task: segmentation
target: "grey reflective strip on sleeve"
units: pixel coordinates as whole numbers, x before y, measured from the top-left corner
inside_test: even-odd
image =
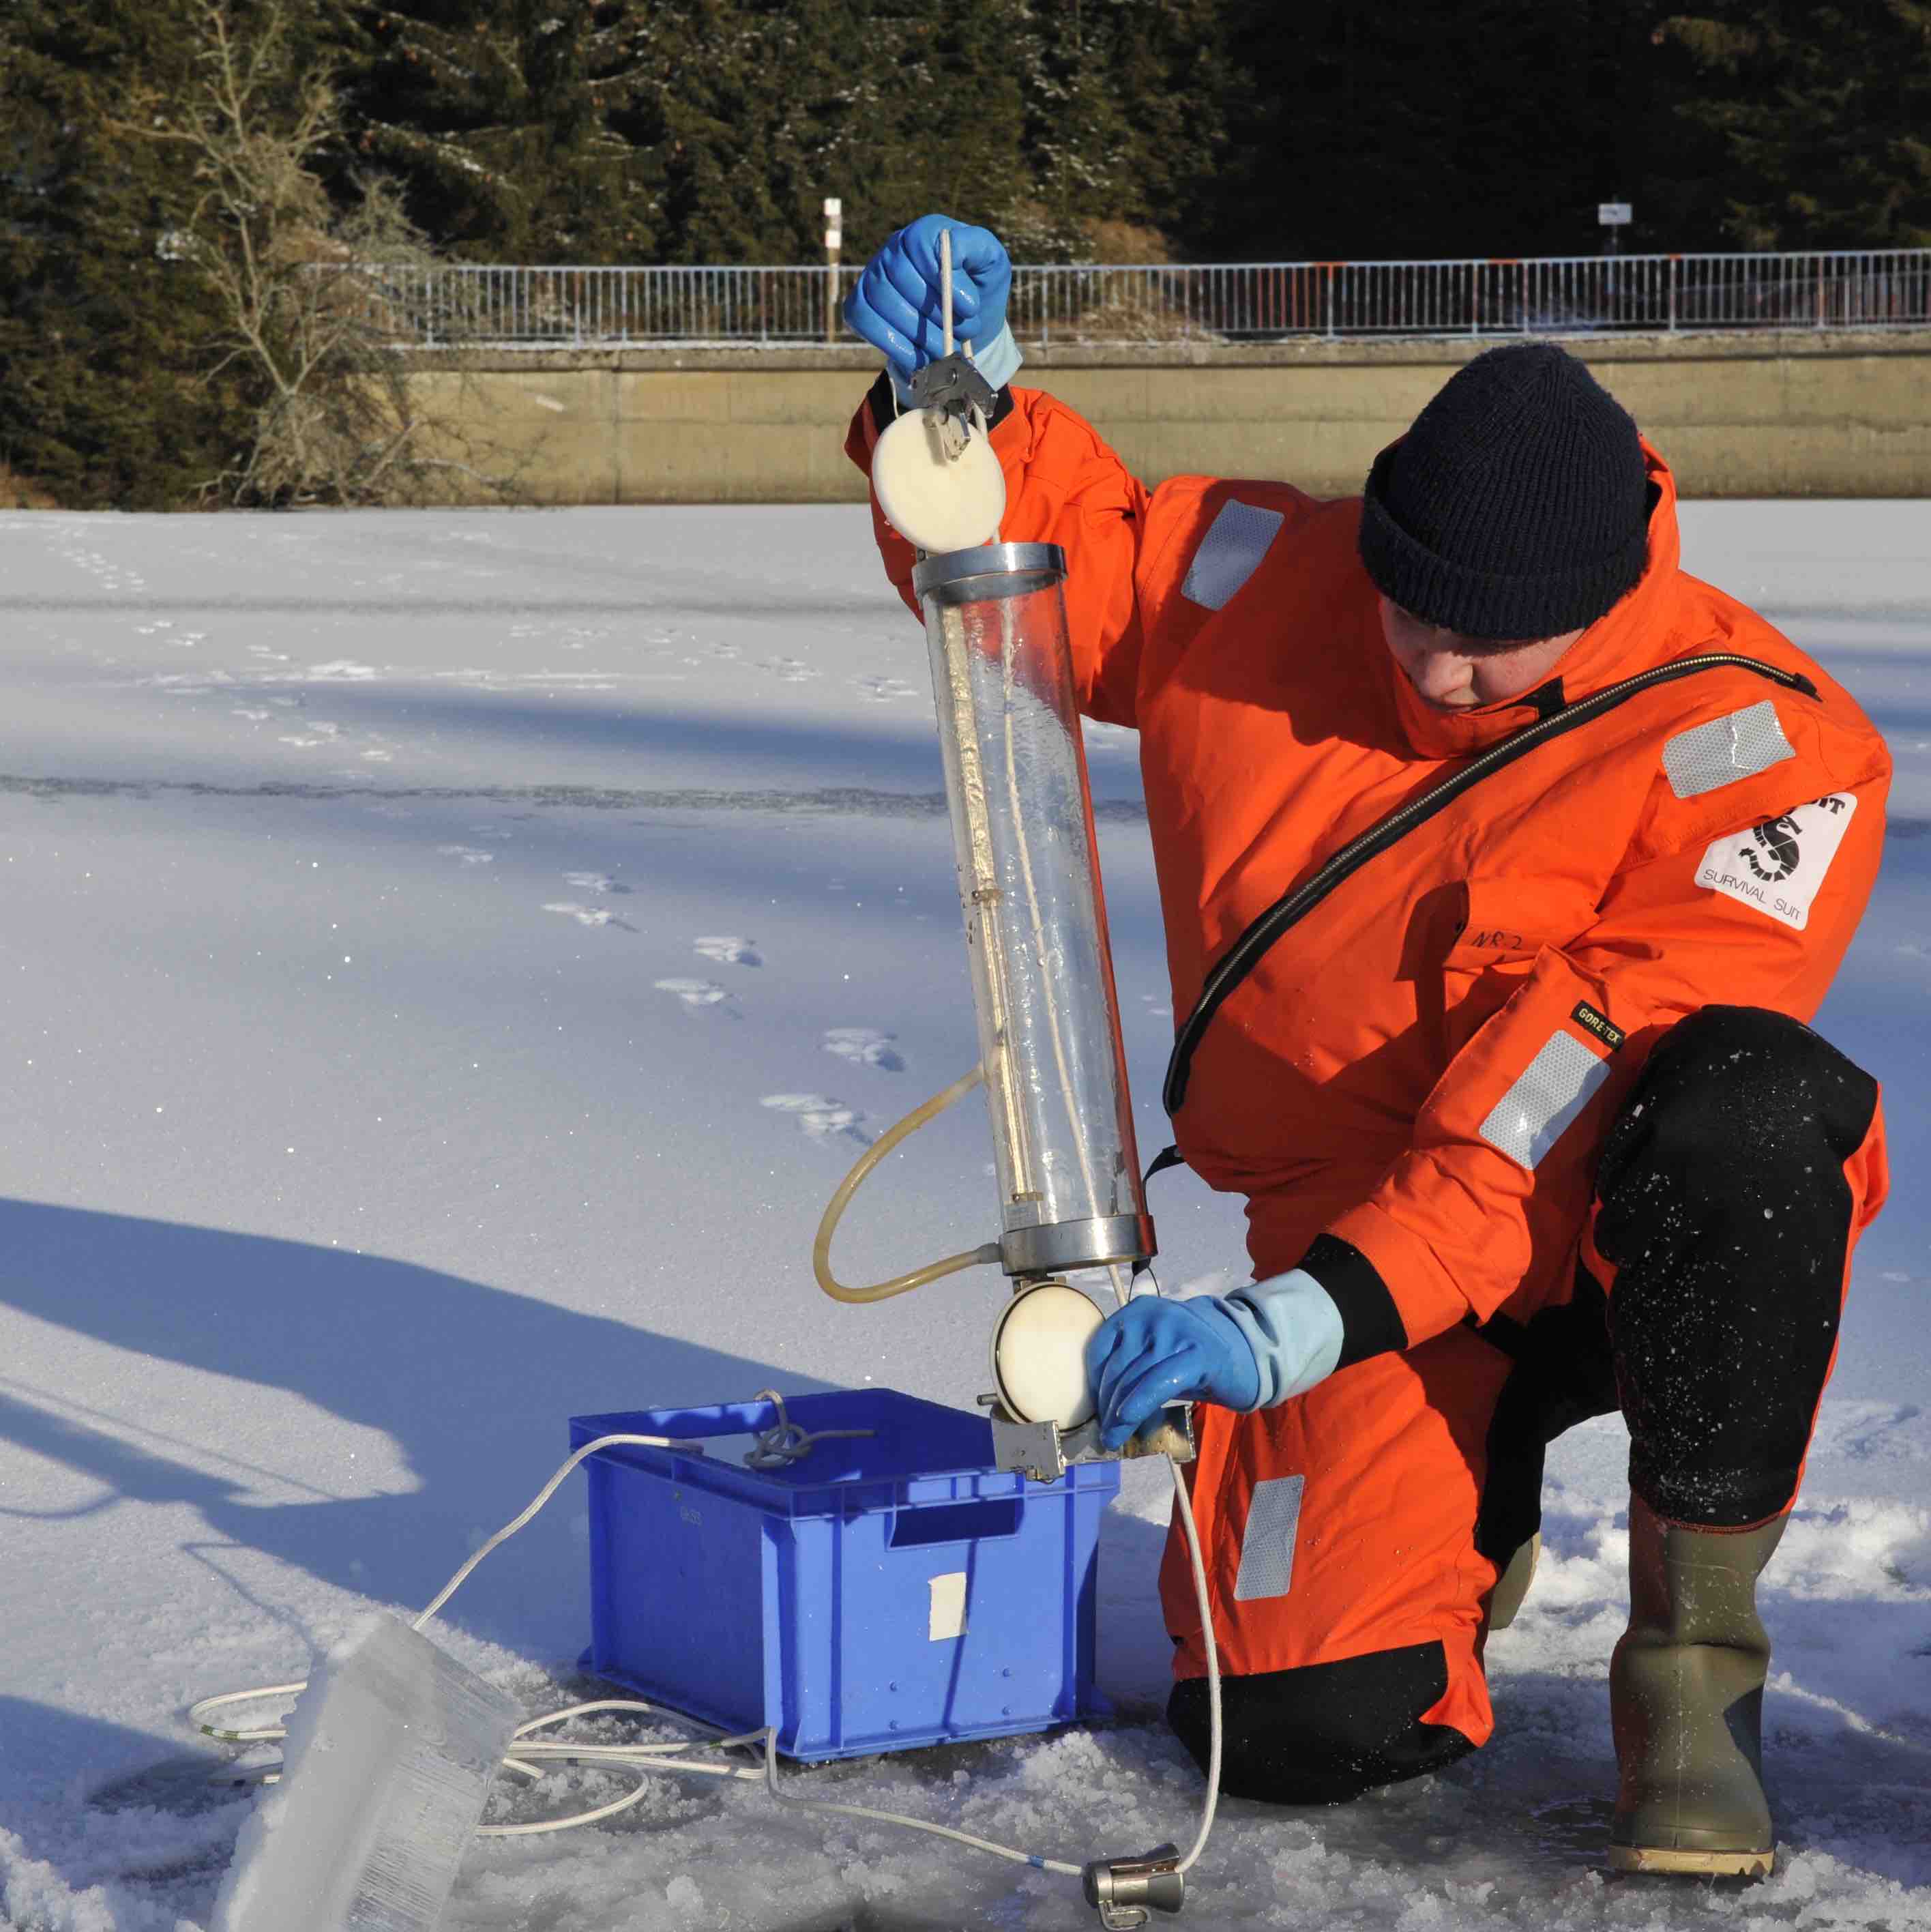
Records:
[[[1566,1031],[1553,1034],[1523,1072],[1492,1110],[1480,1130],[1483,1138],[1526,1168],[1534,1168],[1608,1076],[1609,1064]]]
[[[1258,566],[1284,521],[1284,514],[1231,500],[1222,506],[1197,548],[1181,588],[1183,597],[1214,611],[1223,608],[1245,585]]]
[[[1296,1538],[1306,1478],[1298,1474],[1258,1483],[1251,1498],[1243,1540],[1241,1560],[1234,1594],[1237,1602],[1279,1597],[1288,1594],[1294,1571]]]
[[[1665,745],[1662,762],[1674,792],[1679,799],[1692,798],[1762,771],[1795,755],[1771,701],[1766,700],[1672,737]]]

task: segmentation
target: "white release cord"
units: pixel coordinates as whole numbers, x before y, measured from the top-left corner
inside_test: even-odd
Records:
[[[478,1837],[508,1838],[544,1834],[600,1822],[640,1803],[656,1774],[697,1775],[763,1784],[774,1800],[797,1808],[887,1823],[937,1836],[1033,1868],[1078,1879],[1083,1866],[1019,1850],[948,1826],[882,1810],[794,1796],[780,1784],[776,1772],[776,1727],[704,1739],[628,1745],[538,1738],[535,1734],[565,1720],[602,1712],[676,1716],[679,1720],[715,1730],[681,1713],[666,1714],[643,1700],[604,1700],[580,1703],[528,1721],[514,1732],[503,1766],[533,1780],[546,1766],[571,1763],[639,1773],[637,1786],[616,1800],[585,1812],[532,1823],[479,1826]],[[1183,1873],[1192,1868],[1205,1847],[1216,1814],[1222,1753],[1219,1673],[1204,1563],[1189,1495],[1178,1465],[1170,1463],[1176,1502],[1188,1550],[1204,1637],[1210,1696],[1210,1750],[1206,1797],[1198,1834],[1177,1868]],[[616,1432],[596,1438],[573,1452],[525,1509],[476,1550],[411,1624],[418,1631],[434,1617],[484,1558],[528,1524],[583,1460],[609,1448],[635,1446],[701,1451],[701,1445],[661,1436]],[[236,1705],[298,1695],[307,1688],[307,1679],[211,1696],[191,1705],[187,1717],[203,1734],[221,1742],[241,1744],[282,1741],[284,1727],[218,1728],[206,1721],[210,1713]],[[826,1436],[869,1434],[868,1431],[805,1432],[785,1418],[781,1400],[775,1397],[780,1420],[746,1457],[765,1452],[780,1462],[793,1459]],[[763,1769],[676,1755],[691,1750],[722,1750],[762,1747]],[[221,1774],[263,1784],[277,1781],[279,1770],[274,1767]]]

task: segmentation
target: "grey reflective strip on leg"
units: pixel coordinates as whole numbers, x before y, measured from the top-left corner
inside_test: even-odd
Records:
[[[1670,738],[1665,745],[1662,761],[1674,792],[1679,799],[1692,798],[1761,772],[1795,755],[1771,701],[1766,700]]]
[[[1183,597],[1214,611],[1223,608],[1243,586],[1257,568],[1284,521],[1284,514],[1231,500],[1222,506],[1197,548],[1181,588]]]
[[[1480,1131],[1484,1139],[1525,1167],[1534,1168],[1609,1075],[1609,1063],[1565,1031],[1554,1033],[1485,1120]]]
[[[1294,1571],[1296,1538],[1306,1478],[1299,1474],[1258,1483],[1252,1495],[1243,1541],[1241,1561],[1234,1594],[1238,1602],[1279,1597],[1288,1594]]]

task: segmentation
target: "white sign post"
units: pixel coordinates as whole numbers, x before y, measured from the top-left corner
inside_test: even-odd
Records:
[[[1626,202],[1607,202],[1598,205],[1598,218],[1599,226],[1607,230],[1606,251],[1613,255],[1618,251],[1620,230],[1633,221],[1633,205]]]
[[[826,225],[824,238],[828,269],[827,296],[826,313],[826,339],[828,343],[835,342],[838,305],[838,280],[841,244],[841,198],[826,196],[822,203]]]

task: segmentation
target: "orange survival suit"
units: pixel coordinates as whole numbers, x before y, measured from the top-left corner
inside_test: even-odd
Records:
[[[1322,1276],[1347,1318],[1390,1330],[1309,1394],[1250,1415],[1201,1405],[1192,1480],[1223,1670],[1238,1677],[1440,1643],[1440,1693],[1421,1718],[1480,1745],[1493,1727],[1481,1661],[1489,1599],[1509,1552],[1477,1546],[1493,1420],[1513,1364],[1474,1324],[1513,1332],[1571,1297],[1579,1267],[1612,1291],[1616,1272],[1590,1245],[1593,1174],[1604,1136],[1659,1036],[1676,1020],[1720,1000],[1808,1019],[1822,1000],[1866,904],[1879,864],[1890,761],[1882,740],[1846,692],[1768,622],[1680,568],[1674,479],[1654,450],[1648,566],[1639,585],[1567,651],[1550,683],[1517,700],[1459,713],[1429,707],[1394,665],[1356,542],[1360,500],[1317,500],[1285,484],[1179,477],[1149,493],[1086,422],[1048,394],[1015,387],[991,434],[1008,484],[1003,538],[1063,545],[1076,688],[1090,716],[1137,729],[1177,1016],[1248,924],[1339,847],[1521,728],[1646,669],[1696,654],[1736,654],[1797,676],[1801,688],[1740,665],[1645,689],[1485,780],[1341,885],[1263,958],[1205,1031],[1174,1127],[1178,1148],[1210,1185],[1246,1196],[1255,1276],[1291,1270],[1327,1234],[1372,1264],[1380,1310]],[[1183,1550],[1170,1535],[1161,1588],[1180,1680],[1205,1671]],[[1880,1126],[1846,1163],[1854,1240],[1885,1191]],[[876,512],[887,574],[911,607],[912,552]],[[878,428],[868,400],[846,446],[864,469]]]

